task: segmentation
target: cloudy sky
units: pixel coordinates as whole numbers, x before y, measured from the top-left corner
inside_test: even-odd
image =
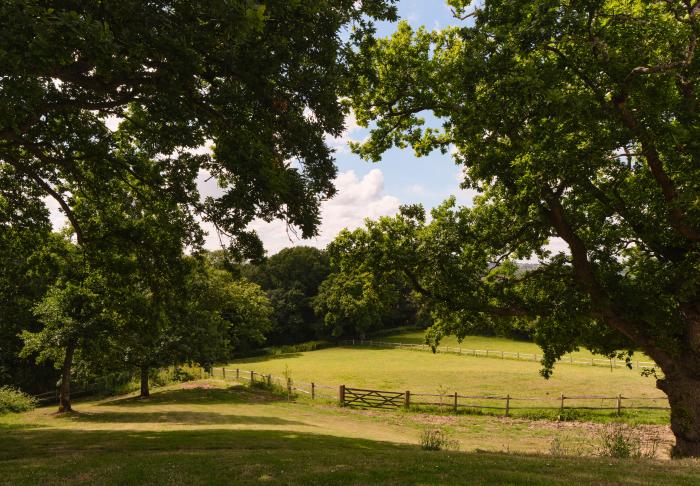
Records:
[[[366,162],[350,152],[347,146],[348,140],[361,140],[367,136],[367,131],[357,126],[351,116],[346,122],[346,132],[341,138],[328,140],[335,149],[339,175],[336,181],[337,195],[322,205],[323,221],[318,238],[308,240],[298,240],[288,235],[284,224],[280,222],[267,223],[261,222],[251,225],[261,237],[269,254],[273,254],[283,248],[294,245],[306,245],[325,247],[341,229],[361,226],[365,218],[375,218],[379,216],[395,214],[401,204],[420,203],[429,208],[439,204],[450,195],[456,195],[460,203],[468,205],[473,195],[459,189],[460,171],[449,154],[444,155],[436,152],[427,157],[416,158],[410,149],[406,150],[393,149],[385,154],[382,161],[378,163]],[[442,0],[399,0],[399,16],[415,27],[423,25],[430,29],[441,28],[456,22],[450,10]],[[396,28],[396,23],[383,23],[378,26],[379,35],[388,37]],[[218,238],[210,234],[208,245],[218,245]]]

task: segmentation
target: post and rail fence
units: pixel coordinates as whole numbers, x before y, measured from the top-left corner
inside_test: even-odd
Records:
[[[320,384],[316,382],[296,382],[288,376],[279,376],[257,372],[253,370],[231,369],[224,367],[212,368],[211,377],[226,380],[247,381],[253,384],[258,383],[270,386],[276,385],[285,390],[290,397],[294,391],[307,395],[314,400],[318,398],[335,401],[341,406],[364,408],[393,409],[419,409],[423,407],[436,407],[457,413],[461,410],[476,410],[500,412],[506,417],[511,416],[514,410],[558,410],[561,414],[568,410],[587,410],[614,411],[620,416],[624,410],[670,410],[666,397],[629,397],[620,393],[614,396],[596,395],[551,395],[544,397],[526,397],[508,394],[502,395],[462,395],[457,392],[449,393],[422,393],[418,392],[381,390],[349,387],[345,385],[331,386]]]
[[[542,358],[543,354],[483,349],[473,349],[460,346],[446,346],[436,346],[436,352],[450,353],[476,357],[483,357],[529,361],[537,361]],[[428,344],[422,344],[356,339],[342,341],[342,344],[352,346],[362,346],[380,348],[405,349],[425,351],[433,351]],[[627,361],[614,358],[592,358],[576,357],[570,354],[561,358],[559,363],[577,365],[600,366],[613,368],[627,367]],[[635,360],[631,360],[630,365],[634,368],[638,369],[645,368],[651,368],[656,366],[655,362]]]

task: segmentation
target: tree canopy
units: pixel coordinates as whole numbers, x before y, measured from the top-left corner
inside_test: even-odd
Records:
[[[677,455],[700,455],[700,190],[700,120],[698,116],[700,60],[695,51],[700,24],[700,4],[687,1],[651,2],[642,0],[565,2],[545,0],[488,0],[475,9],[465,0],[449,1],[465,25],[431,32],[402,23],[392,37],[367,44],[356,57],[351,103],[360,124],[373,123],[371,137],[353,149],[366,158],[376,160],[392,146],[411,146],[419,156],[436,149],[455,152],[455,160],[464,167],[464,187],[480,191],[473,208],[452,209],[450,204],[437,209],[416,245],[420,262],[411,278],[444,308],[464,315],[445,328],[456,333],[464,323],[486,316],[519,318],[528,315],[547,339],[545,366],[578,344],[611,350],[619,346],[644,349],[664,372],[657,385],[669,395]],[[523,274],[513,271],[512,259],[539,258],[541,267]],[[395,221],[408,227],[424,224],[414,210]],[[564,240],[567,251],[548,252],[546,244],[553,236]],[[422,115],[431,111],[439,126],[426,126]],[[409,237],[392,232],[402,242]]]
[[[254,218],[281,219],[301,229],[302,236],[314,236],[319,219],[318,203],[334,193],[332,182],[336,172],[331,150],[325,142],[325,134],[338,135],[344,127],[344,109],[337,98],[347,76],[347,52],[371,27],[371,19],[395,18],[391,0],[291,2],[285,0],[251,1],[157,1],[52,2],[13,0],[0,5],[0,162],[10,177],[1,180],[36,203],[41,194],[55,199],[69,219],[79,242],[94,239],[73,207],[81,197],[106,203],[113,180],[136,179],[210,222],[232,239],[232,247],[242,255],[259,255],[262,249],[256,236],[245,228]],[[199,175],[215,177],[224,192],[221,196],[202,198],[195,184]],[[340,36],[339,30],[352,27],[350,36]],[[138,151],[123,151],[124,145],[134,145]],[[207,143],[212,147],[212,154],[200,150]],[[121,131],[109,124],[121,120]]]

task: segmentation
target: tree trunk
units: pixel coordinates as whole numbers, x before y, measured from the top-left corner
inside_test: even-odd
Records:
[[[140,369],[141,373],[141,377],[140,379],[141,383],[140,388],[140,398],[147,398],[150,396],[149,385],[149,366],[143,365]]]
[[[676,443],[672,450],[672,457],[700,457],[700,377],[693,377],[673,375],[657,381],[657,387],[667,394],[671,408],[671,427],[676,439]]]
[[[58,412],[61,413],[71,412],[72,410],[70,395],[70,390],[71,374],[73,358],[76,346],[75,343],[69,343],[66,348],[64,360],[62,368],[62,376],[59,394],[59,407]]]

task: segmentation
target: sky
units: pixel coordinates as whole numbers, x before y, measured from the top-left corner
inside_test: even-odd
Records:
[[[426,157],[416,158],[411,149],[393,149],[384,154],[383,159],[377,163],[368,162],[351,153],[347,145],[348,140],[360,141],[368,135],[368,131],[358,126],[353,117],[349,116],[346,122],[346,130],[342,137],[328,141],[336,151],[336,158],[339,174],[335,182],[337,194],[334,198],[323,203],[321,208],[322,222],[318,237],[308,240],[299,240],[289,235],[283,222],[256,222],[251,225],[259,234],[270,256],[286,246],[306,245],[324,248],[344,228],[354,229],[362,225],[365,219],[395,214],[402,204],[421,203],[428,209],[439,204],[451,195],[455,195],[459,204],[469,204],[473,196],[471,192],[459,189],[461,171],[449,154],[441,154],[438,150]],[[440,29],[460,21],[453,18],[451,10],[443,0],[400,0],[398,4],[399,16],[416,28],[422,25],[429,29]],[[378,35],[383,37],[391,35],[396,29],[397,23],[383,22],[377,25]],[[218,246],[218,238],[211,233],[206,243],[211,246]]]

